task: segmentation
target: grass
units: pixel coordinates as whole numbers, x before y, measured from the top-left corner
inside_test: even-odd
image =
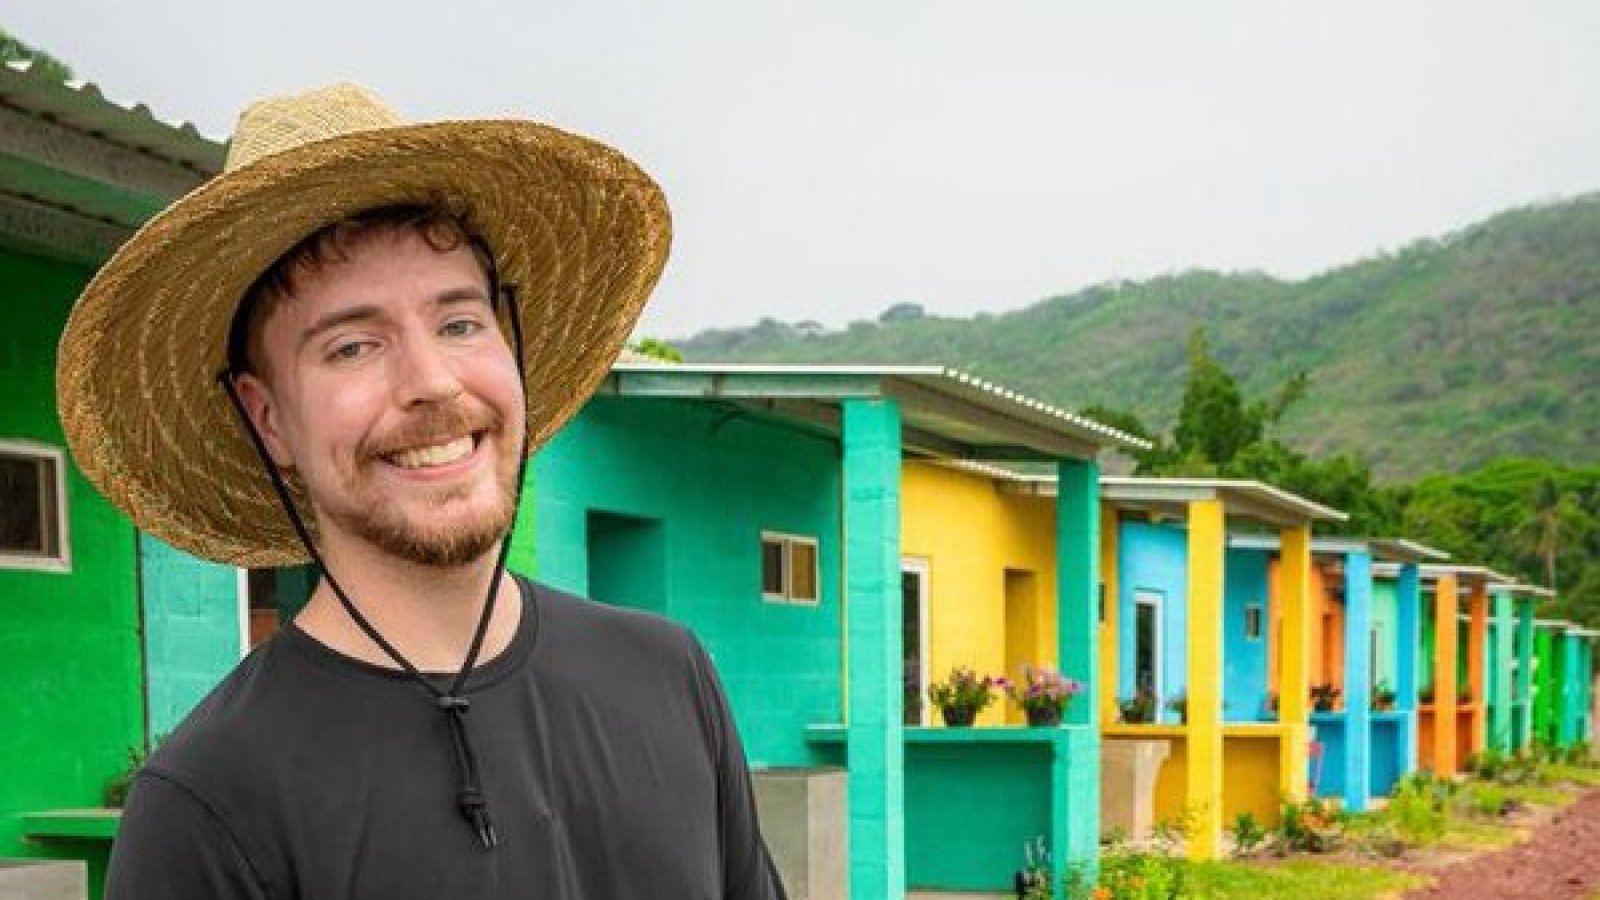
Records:
[[[1381,868],[1292,859],[1281,864],[1263,865],[1228,861],[1189,863],[1188,882],[1195,900],[1218,898],[1282,898],[1286,900],[1366,900],[1398,894],[1403,891],[1427,883],[1425,878]]]
[[[1472,851],[1501,849],[1518,843],[1525,833],[1513,826],[1471,820],[1464,817],[1457,817],[1452,819],[1439,846],[1446,849]]]
[[[1557,763],[1548,763],[1541,767],[1541,774],[1548,780],[1558,782],[1567,782],[1582,785],[1588,787],[1600,787],[1600,767],[1594,766],[1579,766]]]

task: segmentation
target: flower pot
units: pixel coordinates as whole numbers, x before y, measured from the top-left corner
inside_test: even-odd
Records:
[[[1062,712],[1060,708],[1055,706],[1044,706],[1040,707],[1025,707],[1026,722],[1031,726],[1051,727],[1060,725],[1062,720]]]
[[[941,707],[941,715],[946,726],[957,727],[964,727],[973,725],[977,714],[977,709],[963,707]]]

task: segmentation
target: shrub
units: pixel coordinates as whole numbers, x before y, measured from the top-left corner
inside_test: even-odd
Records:
[[[1424,772],[1420,772],[1404,777],[1397,783],[1387,809],[1387,813],[1397,836],[1411,846],[1426,846],[1437,842],[1445,836],[1449,820],[1449,802],[1455,791],[1454,785]]]
[[[1282,804],[1280,822],[1277,832],[1278,848],[1281,853],[1296,852],[1324,853],[1336,849],[1343,840],[1343,817],[1323,798],[1312,798],[1300,803],[1286,801]]]
[[[1251,855],[1264,843],[1268,833],[1251,812],[1241,812],[1236,816],[1231,830],[1236,852],[1240,855]]]

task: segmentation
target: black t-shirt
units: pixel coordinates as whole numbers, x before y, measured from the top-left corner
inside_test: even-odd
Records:
[[[108,900],[318,900],[338,898],[536,898],[552,900],[632,900],[636,898],[780,900],[784,895],[758,829],[746,762],[720,686],[704,650],[686,630],[658,617],[596,604],[518,579],[524,605],[520,626],[508,648],[473,672],[465,692],[472,706],[466,715],[499,845],[486,851],[456,806],[458,778],[447,717],[410,676],[345,657],[290,626],[245,659],[162,745],[135,782],[112,854]]]

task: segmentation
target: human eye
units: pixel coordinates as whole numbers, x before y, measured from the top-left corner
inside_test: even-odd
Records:
[[[329,346],[324,359],[330,363],[338,363],[354,361],[363,357],[372,351],[375,346],[375,341],[360,339],[342,339],[334,342]]]
[[[467,337],[480,333],[484,328],[483,323],[474,317],[457,317],[446,321],[440,328],[440,335],[447,337]]]

